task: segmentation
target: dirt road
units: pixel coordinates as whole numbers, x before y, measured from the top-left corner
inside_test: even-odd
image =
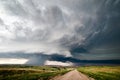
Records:
[[[58,76],[50,80],[94,80],[94,79],[87,76],[81,73],[76,70],[72,70],[74,71],[71,71],[67,73],[62,76]]]

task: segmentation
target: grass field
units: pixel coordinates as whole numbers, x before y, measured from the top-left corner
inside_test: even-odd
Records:
[[[59,67],[53,66],[55,67],[51,66],[31,66],[15,65],[3,65],[1,66],[0,67],[0,80],[48,80],[54,77],[54,76],[61,75],[65,74],[65,73],[69,72],[69,71],[74,69],[77,68],[78,70],[79,71],[95,79],[96,80],[120,80],[120,66],[90,66],[74,67],[73,68],[67,67]]]
[[[89,66],[87,67],[78,67],[78,70],[83,73],[89,76],[94,78],[96,80],[120,80],[120,66]]]
[[[62,75],[69,71],[70,70],[68,70],[64,67],[55,67],[41,66],[0,66],[0,80],[48,80],[53,77],[57,75]]]

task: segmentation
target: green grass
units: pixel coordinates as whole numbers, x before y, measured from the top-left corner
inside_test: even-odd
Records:
[[[86,67],[78,67],[78,70],[83,73],[95,79],[96,80],[120,80],[120,66],[90,66]]]
[[[62,67],[58,67],[42,66],[31,66],[15,65],[2,65],[4,66],[0,66],[0,80],[48,80],[58,75],[62,75],[68,72],[69,71],[74,69],[75,68]],[[120,66],[88,66],[84,67],[77,67],[78,71],[79,71],[95,79],[96,80],[120,80]]]
[[[61,67],[55,67],[41,66],[0,66],[0,80],[48,80],[55,76],[60,75],[62,75],[66,73],[67,72],[69,71],[65,68]]]

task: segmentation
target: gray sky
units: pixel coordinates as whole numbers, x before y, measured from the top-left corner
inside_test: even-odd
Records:
[[[120,59],[120,31],[120,22],[119,24],[120,18],[120,1],[118,0],[11,0],[0,0],[0,64],[9,64],[6,60],[11,60],[10,64],[25,64],[23,63],[30,64],[46,65],[50,63],[52,64],[52,65],[57,63],[63,65],[74,65],[74,62],[72,62],[66,59],[66,61],[62,63],[62,60],[57,60],[52,59],[53,56],[58,55],[59,55],[66,58],[70,57],[75,59],[84,60],[116,60]],[[36,54],[40,54],[37,57]],[[24,56],[29,56],[27,57],[22,57]],[[39,63],[38,60],[42,62]]]

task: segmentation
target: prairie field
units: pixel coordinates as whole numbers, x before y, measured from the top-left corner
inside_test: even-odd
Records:
[[[79,71],[95,79],[96,80],[120,80],[120,66],[87,66],[85,67],[79,67],[77,68],[78,70]]]
[[[55,76],[60,75],[62,75],[69,71],[70,70],[68,70],[64,67],[55,67],[41,66],[0,66],[0,80],[48,80]]]
[[[49,80],[55,77],[56,76],[60,76],[65,74],[66,73],[75,69],[84,74],[95,79],[96,80],[120,80],[120,66],[87,66],[73,67],[69,67],[53,66],[31,66],[15,65],[1,65],[0,68],[0,80]]]

